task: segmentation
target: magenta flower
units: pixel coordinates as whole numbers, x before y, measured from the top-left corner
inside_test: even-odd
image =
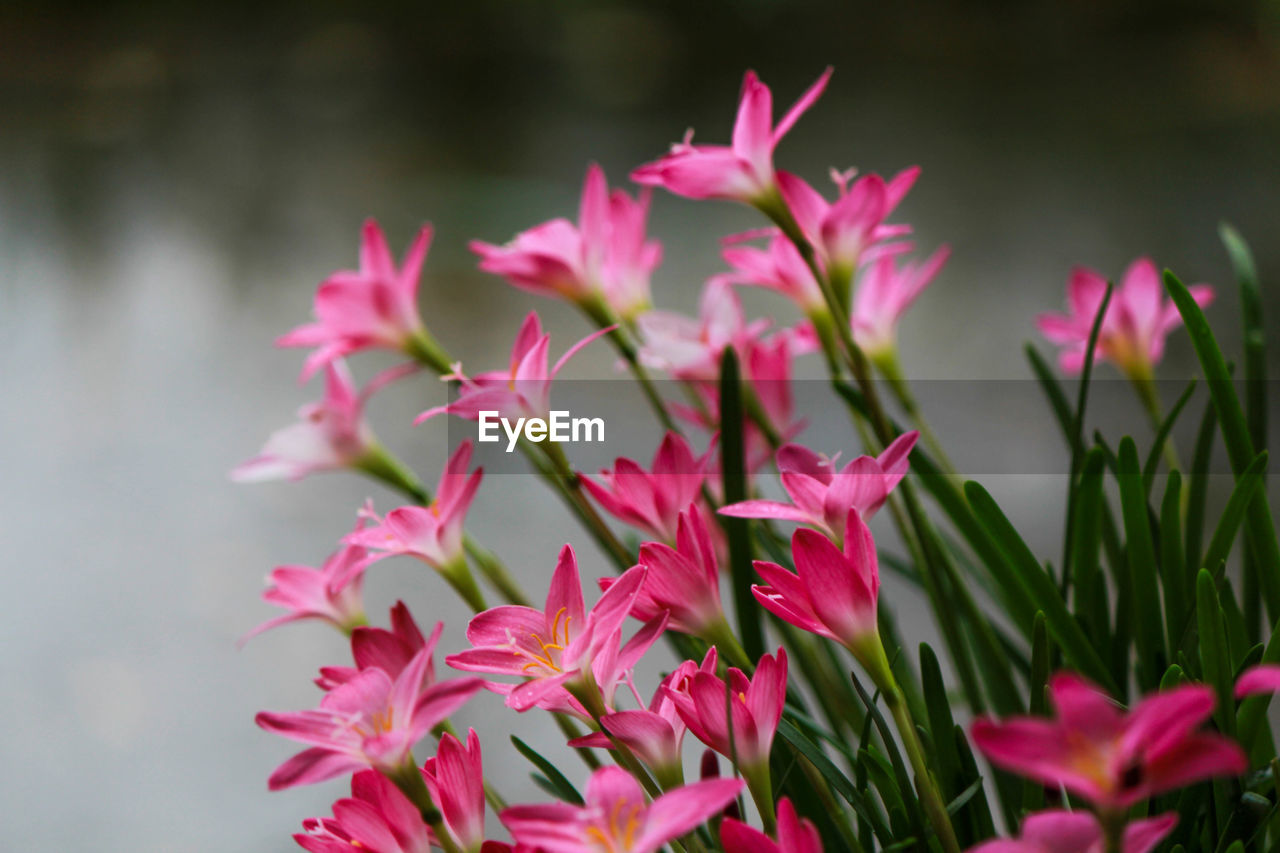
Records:
[[[352,796],[334,802],[332,818],[313,818],[303,822],[305,833],[295,834],[294,839],[301,847],[313,853],[350,853],[355,849],[365,849],[379,853],[430,853],[432,836],[419,811],[391,781],[376,770],[363,770],[352,776]]]
[[[677,433],[667,432],[655,453],[649,471],[645,471],[638,463],[626,458],[617,459],[612,471],[602,470],[598,476],[599,482],[587,476],[581,477],[580,482],[598,503],[613,516],[667,543],[675,543],[679,516],[688,506],[698,500],[712,454],[711,448],[701,457],[696,457],[686,440]]]
[[[424,648],[394,680],[382,669],[369,668],[325,694],[318,709],[291,713],[260,712],[255,719],[261,728],[311,746],[282,764],[269,778],[269,787],[274,790],[321,781],[367,767],[392,775],[411,765],[413,745],[468,700],[484,684],[479,678],[463,678],[426,685],[431,652]]]
[[[543,610],[517,605],[498,606],[478,614],[468,624],[467,637],[474,647],[446,658],[450,666],[463,671],[519,676],[527,680],[517,686],[491,684],[489,688],[509,691],[507,705],[521,712],[536,706],[582,712],[570,699],[573,691],[598,690],[608,706],[617,683],[665,628],[665,619],[648,624],[619,652],[622,627],[646,574],[642,567],[634,567],[623,574],[601,597],[589,614],[585,610],[576,557],[572,547],[566,544],[560,553]]]
[[[728,279],[733,282],[773,290],[790,299],[808,316],[826,314],[828,309],[819,283],[793,243],[782,234],[773,234],[765,249],[749,246],[731,246],[723,250],[723,259],[733,270]]]
[[[893,255],[883,255],[871,264],[862,276],[855,291],[851,321],[855,341],[873,362],[895,357],[898,321],[939,272],[949,256],[949,247],[942,246],[920,266],[908,261],[899,267]]]
[[[1089,812],[1081,811],[1050,810],[1029,815],[1023,820],[1021,836],[1016,839],[994,839],[972,847],[970,853],[1103,853],[1105,846],[1104,833],[1096,817]],[[1125,827],[1121,848],[1124,853],[1149,853],[1176,825],[1178,818],[1175,812],[1135,821]]]
[[[759,499],[741,502],[721,508],[719,513],[735,517],[780,519],[808,524],[826,533],[838,542],[843,541],[849,509],[856,509],[862,518],[870,518],[881,506],[907,472],[909,454],[919,436],[915,430],[897,437],[878,457],[859,456],[837,472],[834,459],[829,460],[802,446],[790,444],[778,449],[777,460],[781,483],[793,503]]]
[[[1140,257],[1129,266],[1120,285],[1114,291],[1100,329],[1095,358],[1109,360],[1130,377],[1139,379],[1148,378],[1163,354],[1166,336],[1182,322],[1175,305],[1165,299],[1158,270],[1150,257]],[[1082,369],[1090,331],[1106,291],[1107,281],[1101,274],[1089,269],[1077,266],[1072,272],[1068,282],[1069,314],[1044,313],[1037,318],[1037,327],[1051,342],[1063,346],[1058,362],[1066,373],[1077,373]],[[1216,292],[1210,285],[1199,284],[1189,287],[1192,296],[1202,308],[1212,302]]]
[[[720,358],[726,347],[732,346],[740,353],[769,326],[769,321],[761,319],[747,323],[740,300],[725,277],[709,279],[699,300],[699,318],[695,320],[676,313],[655,310],[639,317],[637,323],[643,343],[639,357],[646,366],[665,371],[675,379],[714,382],[718,379]]]
[[[1250,696],[1280,691],[1280,665],[1274,664],[1258,664],[1250,668],[1241,674],[1235,685],[1235,698],[1240,699]]]
[[[324,364],[326,376],[324,397],[319,401],[303,406],[298,413],[298,422],[273,432],[259,454],[233,469],[230,477],[237,482],[256,482],[282,479],[297,480],[314,473],[348,468],[357,464],[376,447],[375,436],[363,416],[363,407],[366,396],[357,393],[353,380],[344,362],[336,360]]]
[[[855,508],[848,512],[843,551],[817,530],[801,528],[793,533],[792,552],[797,571],[793,573],[774,563],[756,560],[755,568],[767,585],[753,586],[752,591],[761,605],[785,621],[805,630],[840,642],[861,658],[867,650],[866,643],[870,641],[878,646],[877,609],[879,583],[878,560],[874,539]]]
[[[722,811],[740,793],[742,782],[736,779],[720,779],[698,782],[672,790],[648,803],[638,781],[619,767],[603,767],[593,774],[586,787],[583,806],[558,803],[512,806],[499,815],[519,847],[554,853],[655,853],[665,844],[692,831]]]
[[[445,825],[457,847],[467,853],[478,853],[484,841],[485,801],[483,766],[479,739],[474,730],[469,730],[465,746],[453,734],[446,733],[441,737],[436,756],[427,760],[422,772],[432,800],[439,808]]]
[[[435,416],[447,413],[467,420],[478,420],[480,411],[495,411],[514,422],[520,418],[548,418],[550,410],[550,390],[552,382],[567,361],[586,345],[611,331],[613,327],[600,330],[578,341],[548,370],[549,334],[543,334],[538,314],[535,310],[527,315],[517,335],[507,370],[486,372],[469,378],[456,369],[453,375],[444,378],[457,380],[460,384],[458,398],[451,403],[424,411],[414,420],[417,424]]]
[[[298,327],[277,340],[277,345],[284,347],[316,347],[305,361],[302,378],[306,379],[319,368],[335,359],[369,348],[386,348],[414,355],[428,337],[417,307],[417,292],[421,271],[432,240],[432,228],[428,224],[420,230],[407,252],[402,266],[398,269],[382,230],[371,218],[363,226],[359,271],[337,271],[319,285],[314,302],[315,322]]]
[[[397,555],[408,555],[418,558],[439,571],[448,572],[455,570],[460,560],[464,562],[463,533],[465,517],[483,476],[483,468],[468,473],[473,447],[471,440],[463,440],[449,459],[439,481],[434,501],[427,507],[407,506],[391,511],[383,520],[371,514],[375,526],[349,534],[343,541],[372,550],[371,562]]]
[[[361,546],[346,544],[329,556],[319,569],[298,565],[277,566],[268,576],[269,585],[262,595],[263,600],[289,611],[255,627],[241,639],[241,643],[265,631],[293,621],[315,619],[327,622],[347,634],[365,623],[362,591],[366,552]],[[366,522],[362,516],[357,520],[355,531],[359,532]]]
[[[397,601],[390,611],[391,630],[367,626],[356,628],[351,635],[351,647],[354,663],[353,667],[326,666],[321,668],[317,685],[327,691],[352,679],[362,671],[373,668],[381,670],[394,680],[402,673],[420,652],[425,649],[428,660],[423,682],[425,688],[435,683],[433,653],[444,627],[443,622],[437,622],[429,637],[424,637],[408,608],[402,601]]]
[[[661,244],[645,239],[650,194],[645,190],[634,200],[622,190],[609,191],[603,170],[594,163],[589,167],[583,189],[577,226],[562,218],[552,220],[519,234],[504,247],[474,240],[469,247],[481,257],[480,269],[505,277],[512,285],[538,294],[563,298],[594,311],[601,300],[616,316],[627,320],[650,308],[649,276],[661,260]]]
[[[799,818],[790,800],[783,797],[778,804],[776,841],[764,833],[736,819],[726,818],[721,824],[720,837],[725,853],[823,853],[823,846],[817,830],[810,821]]]
[[[1196,731],[1212,713],[1215,703],[1213,689],[1201,685],[1180,687],[1148,696],[1126,714],[1096,686],[1072,673],[1062,672],[1052,678],[1049,686],[1059,718],[1055,720],[1018,716],[1001,722],[989,719],[976,720],[971,728],[974,742],[994,764],[1047,785],[1062,786],[1106,811],[1122,810],[1156,794],[1212,777],[1241,775],[1247,768],[1246,756],[1235,742],[1218,734]]]
[[[720,199],[741,201],[750,204],[768,203],[776,191],[773,152],[778,143],[823,92],[832,71],[829,67],[774,127],[773,120],[772,93],[751,70],[745,74],[731,146],[691,144],[691,132],[683,142],[673,145],[669,154],[632,172],[631,179],[640,184],[660,186],[675,194],[695,199]]]

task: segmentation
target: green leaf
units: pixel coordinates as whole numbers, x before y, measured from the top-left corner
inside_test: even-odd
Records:
[[[1085,456],[1077,486],[1072,564],[1076,575],[1074,585],[1074,612],[1083,623],[1096,648],[1106,648],[1110,642],[1109,614],[1106,608],[1105,581],[1100,569],[1100,550],[1104,479],[1103,470],[1105,462],[1102,451],[1092,447]]]
[[[1218,231],[1226,249],[1239,285],[1243,327],[1246,404],[1246,409],[1249,431],[1255,450],[1265,450],[1267,434],[1267,418],[1266,387],[1267,373],[1262,296],[1255,263],[1247,243],[1233,227],[1224,223]]]
[[[1190,400],[1195,390],[1196,380],[1193,378],[1162,422],[1158,430],[1153,444],[1144,463],[1142,476],[1145,490],[1149,495],[1158,469],[1161,452],[1179,416]]]
[[[1042,388],[1069,447],[1071,446],[1073,433],[1073,416],[1066,396],[1061,384],[1041,355],[1031,344],[1027,344],[1024,349],[1034,374]]]
[[[1179,650],[1182,626],[1186,625],[1189,581],[1184,561],[1181,527],[1181,476],[1177,470],[1170,472],[1161,508],[1160,521],[1160,557],[1161,581],[1164,594],[1165,617],[1168,633],[1168,648],[1171,655]]]
[[[1232,692],[1232,669],[1221,607],[1215,582],[1210,572],[1202,568],[1197,577],[1197,615],[1202,676],[1205,682],[1214,688],[1219,696],[1214,716],[1220,730],[1233,737],[1236,730],[1235,704]]]
[[[1156,557],[1145,490],[1139,466],[1136,444],[1131,437],[1125,436],[1119,446],[1119,470],[1118,477],[1130,575],[1134,602],[1145,602],[1135,608],[1135,643],[1138,656],[1139,684],[1148,690],[1156,685],[1165,667],[1168,655],[1164,647],[1164,632],[1160,608],[1144,603],[1158,594]]]
[[[726,505],[743,501],[747,496],[741,375],[733,347],[725,347],[721,362],[719,397],[721,420],[720,446],[724,496]],[[752,660],[758,660],[764,653],[764,642],[759,608],[750,590],[755,578],[752,563],[752,552],[747,520],[719,515],[728,540],[730,571],[740,638],[745,651]]]
[[[920,669],[924,700],[928,720],[935,747],[937,774],[944,796],[955,796],[961,785],[959,757],[950,734],[956,725],[951,712],[950,701],[946,691],[938,659],[928,643],[921,643],[919,649]]]
[[[575,805],[583,805],[584,801],[580,794],[557,767],[513,734],[510,739],[515,748],[541,772],[542,780],[548,787],[543,789],[560,800]],[[540,784],[538,774],[533,774],[535,782]]]
[[[993,836],[995,832],[991,810],[984,791],[981,785],[966,811],[969,821],[969,837],[960,839],[968,845]],[[954,733],[954,740],[960,760],[962,779],[973,782],[982,780],[974,755],[962,727],[957,726]],[[1012,826],[1014,817],[1011,809],[1004,816]],[[997,775],[996,788],[1001,788],[1001,775],[1008,779],[1007,774]]]
[[[1201,549],[1203,541],[1208,487],[1208,471],[1212,456],[1214,435],[1217,423],[1216,413],[1212,400],[1206,406],[1199,426],[1187,482],[1187,506],[1185,516],[1185,539],[1184,564],[1192,571],[1200,566]]]
[[[1029,713],[1034,716],[1046,715],[1048,702],[1046,692],[1051,664],[1051,652],[1045,617],[1043,611],[1037,611],[1034,619],[1031,659],[1031,675],[1028,685],[1030,696]],[[1043,783],[1028,781],[1023,785],[1022,807],[1025,813],[1043,809],[1045,802],[1045,788]]]
[[[1213,534],[1200,567],[1213,570],[1227,559],[1239,528],[1253,502],[1258,499],[1265,499],[1261,490],[1268,454],[1264,451],[1258,455],[1238,478]]]
[[[831,789],[845,800],[859,817],[867,821],[882,844],[892,843],[894,836],[875,809],[870,808],[861,790],[842,773],[821,748],[802,733],[791,721],[784,717],[780,721],[777,734],[812,764]]]

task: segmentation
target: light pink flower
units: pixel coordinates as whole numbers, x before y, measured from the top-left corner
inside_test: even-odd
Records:
[[[277,566],[268,576],[269,585],[262,595],[264,601],[289,611],[259,625],[244,636],[241,643],[265,631],[290,622],[308,619],[322,620],[345,632],[350,632],[365,622],[362,592],[366,552],[361,546],[346,544],[330,555],[319,569],[298,565]],[[360,532],[365,522],[362,515],[357,521],[355,530]]]
[[[467,377],[459,371],[447,378],[460,382],[458,398],[449,404],[424,411],[414,420],[417,424],[435,416],[447,413],[467,420],[478,420],[480,411],[497,411],[500,416],[514,421],[520,418],[548,418],[550,409],[550,391],[553,380],[568,360],[586,345],[611,331],[613,327],[602,329],[582,339],[572,347],[548,370],[549,334],[543,334],[538,314],[534,311],[528,314],[517,335],[507,370],[482,373],[474,377]]]
[[[1213,712],[1215,701],[1213,689],[1201,685],[1180,687],[1147,696],[1126,714],[1100,688],[1071,673],[1063,672],[1051,678],[1049,686],[1059,718],[1014,717],[1001,722],[982,718],[972,724],[973,741],[995,765],[1048,785],[1060,785],[1104,810],[1122,810],[1149,797],[1211,777],[1240,775],[1248,768],[1247,758],[1237,744],[1226,737],[1196,730]]]
[[[363,226],[359,271],[337,271],[319,285],[314,302],[315,322],[298,327],[277,340],[277,345],[284,347],[316,347],[306,360],[302,375],[303,380],[333,359],[371,348],[382,348],[412,353],[415,340],[426,335],[417,307],[417,291],[421,272],[432,238],[431,225],[423,226],[408,249],[401,267],[397,268],[383,232],[371,218]]]
[[[518,845],[551,853],[654,853],[667,843],[692,831],[722,811],[740,792],[744,783],[736,779],[720,779],[698,782],[672,790],[648,803],[638,781],[619,767],[603,767],[593,774],[586,787],[583,807],[560,803],[512,806],[499,815]]]
[[[443,622],[437,622],[429,637],[424,637],[408,608],[402,601],[397,601],[390,611],[391,630],[368,626],[356,628],[351,635],[351,649],[355,666],[323,666],[316,683],[324,690],[329,690],[352,679],[362,671],[373,668],[380,669],[393,679],[397,678],[424,648],[428,659],[423,682],[425,688],[435,683],[433,653],[444,627]]]
[[[818,531],[803,527],[793,533],[792,552],[797,571],[793,573],[772,562],[755,561],[755,569],[768,584],[753,586],[752,592],[762,605],[780,618],[807,631],[835,640],[854,650],[860,650],[868,639],[878,643],[877,608],[879,583],[878,560],[874,539],[855,508],[848,513],[843,551]]]
[[[1016,839],[994,839],[971,848],[970,853],[1104,853],[1105,843],[1103,831],[1096,817],[1087,811],[1050,810],[1028,815],[1023,821],[1021,835]],[[1176,825],[1178,817],[1175,812],[1135,821],[1125,827],[1122,843],[1122,853],[1149,853]]]
[[[837,472],[834,459],[829,460],[802,446],[790,444],[778,449],[777,460],[781,483],[793,503],[759,499],[741,502],[721,508],[720,513],[735,517],[780,519],[808,524],[826,533],[839,542],[843,540],[849,509],[856,509],[862,518],[870,518],[881,506],[908,470],[908,456],[918,437],[918,432],[912,431],[898,437],[877,457],[859,456]]]
[[[686,440],[676,432],[667,432],[655,453],[649,472],[630,459],[618,458],[612,470],[601,470],[597,480],[583,475],[580,480],[583,486],[607,512],[622,521],[640,529],[664,542],[675,543],[679,515],[692,503],[698,500],[712,453],[711,448],[701,457],[696,457]]]
[[[473,447],[471,440],[463,440],[449,459],[439,481],[434,501],[427,507],[407,506],[391,511],[383,520],[370,513],[375,526],[348,535],[343,541],[372,550],[371,562],[395,555],[408,555],[420,559],[437,570],[448,571],[464,558],[463,533],[465,517],[483,476],[483,468],[468,473]]]
[[[949,247],[943,246],[919,266],[912,262],[906,262],[899,267],[894,255],[883,255],[867,267],[855,291],[851,321],[855,342],[873,360],[892,355],[896,349],[897,325],[902,316],[939,272],[949,256]]]
[[[1109,360],[1127,374],[1137,378],[1150,377],[1153,366],[1162,358],[1166,336],[1183,321],[1172,301],[1165,299],[1158,270],[1150,257],[1140,257],[1129,266],[1120,285],[1114,290],[1100,329],[1095,358]],[[1068,373],[1077,373],[1082,369],[1091,328],[1106,291],[1107,281],[1100,273],[1079,266],[1072,271],[1068,283],[1069,314],[1043,313],[1037,319],[1037,327],[1050,341],[1063,347],[1059,359],[1061,368]],[[1207,306],[1216,294],[1211,286],[1200,284],[1188,288],[1199,306]]]
[[[1250,696],[1280,691],[1280,665],[1274,664],[1258,664],[1250,668],[1241,674],[1235,685],[1235,698],[1240,699]]]
[[[479,851],[484,842],[485,800],[483,766],[479,739],[474,730],[469,730],[465,746],[452,734],[446,733],[441,737],[436,756],[427,760],[423,773],[432,801],[438,806],[445,824],[458,848],[469,853]]]
[[[751,679],[735,666],[727,670],[727,683],[715,674],[715,657],[710,655],[710,670],[707,659],[695,674],[668,686],[668,693],[689,730],[705,744],[726,757],[737,760],[747,773],[767,767],[768,758],[785,703],[787,676],[787,658],[785,650],[779,649],[776,656],[763,655]],[[728,719],[726,711],[732,714],[732,724]]]
[[[718,378],[721,355],[726,347],[732,346],[740,353],[769,326],[769,321],[760,318],[748,324],[739,298],[726,278],[717,276],[707,281],[699,301],[699,316],[697,320],[676,313],[655,310],[639,317],[637,323],[643,344],[640,350],[640,359],[646,366],[665,371],[675,379],[713,382]]]
[[[269,787],[274,790],[322,781],[369,766],[386,774],[400,771],[412,761],[412,746],[463,704],[484,684],[479,678],[461,678],[426,686],[431,651],[424,648],[394,680],[382,669],[369,668],[323,695],[318,709],[291,713],[260,712],[255,719],[259,727],[311,746],[282,764],[269,778]]]
[[[823,853],[822,842],[816,829],[810,821],[799,818],[789,798],[781,798],[778,804],[776,841],[764,833],[736,819],[727,818],[721,823],[720,836],[725,853]]]
[[[363,407],[366,396],[357,393],[353,380],[344,362],[337,360],[325,364],[325,396],[319,401],[303,406],[298,413],[298,422],[273,432],[259,454],[233,469],[230,477],[237,482],[256,482],[282,479],[297,480],[314,473],[348,468],[356,464],[375,447],[375,436],[363,416]]]
[[[663,631],[665,618],[644,626],[620,651],[621,629],[644,579],[645,569],[636,566],[624,573],[603,595],[588,614],[585,609],[576,558],[572,547],[566,544],[560,553],[543,610],[517,605],[498,606],[475,615],[467,627],[467,637],[474,647],[446,658],[450,666],[463,671],[519,676],[527,680],[518,686],[490,684],[489,688],[508,692],[507,705],[521,712],[534,707],[581,712],[569,689],[599,689],[606,705],[611,705],[613,689]]]
[[[661,260],[661,244],[645,239],[650,191],[644,191],[634,200],[622,190],[609,191],[603,170],[594,163],[589,167],[583,189],[577,226],[560,217],[518,234],[510,243],[500,246],[474,240],[469,247],[481,257],[480,269],[505,277],[514,286],[543,295],[560,297],[592,309],[594,300],[602,300],[619,318],[630,319],[650,306],[649,276]]]
[[[312,853],[349,853],[357,849],[366,849],[375,853],[430,853],[432,837],[418,810],[390,780],[375,770],[363,770],[352,776],[352,796],[334,802],[332,818],[312,818],[303,822],[305,832],[292,836],[299,845]]]
[[[734,271],[727,278],[732,282],[771,289],[790,299],[807,315],[826,314],[828,309],[819,283],[793,243],[780,233],[774,233],[765,248],[736,245],[724,249],[722,254],[725,261]]]
[[[774,127],[772,117],[772,93],[751,70],[745,76],[730,146],[691,144],[692,132],[665,156],[633,171],[631,178],[639,184],[661,186],[674,194],[696,199],[725,199],[754,204],[766,201],[776,190],[773,160],[773,151],[782,138],[823,92],[832,71],[829,67]]]

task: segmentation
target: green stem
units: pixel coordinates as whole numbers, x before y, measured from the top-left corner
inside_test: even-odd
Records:
[[[404,352],[410,357],[439,374],[445,374],[450,373],[452,369],[449,355],[424,327],[405,343]]]
[[[464,533],[463,545],[466,551],[480,572],[495,590],[499,592],[508,603],[523,606],[530,606],[530,601],[518,583],[495,554],[476,541],[468,534]]]
[[[1152,424],[1152,428],[1158,433],[1164,421],[1164,417],[1155,381],[1150,374],[1143,375],[1135,374],[1130,376],[1131,383]],[[1176,470],[1181,471],[1180,461],[1174,445],[1172,435],[1166,437],[1162,450],[1162,454],[1170,471]]]
[[[740,767],[742,776],[755,803],[761,819],[765,833],[771,837],[776,837],[777,830],[776,821],[776,811],[772,789],[771,774],[766,760],[756,767],[748,768],[744,766]]]
[[[489,608],[485,599],[469,569],[465,556],[459,555],[458,559],[451,564],[441,567],[438,571],[474,612],[479,613]]]
[[[602,548],[611,558],[619,569],[624,571],[634,565],[633,556],[617,537],[584,494],[578,475],[572,468],[567,458],[558,445],[548,443],[542,445],[546,459],[550,462],[551,468],[543,476],[548,475],[561,494]]]
[[[874,361],[888,382],[891,389],[906,413],[919,431],[930,453],[945,475],[955,480],[959,475],[933,430],[924,417],[913,395],[902,371],[896,350],[890,350]]]
[[[750,676],[756,666],[743,647],[727,622],[722,618],[718,624],[707,629],[702,636],[707,642],[715,646],[719,652],[722,661],[738,668]]]
[[[432,829],[437,841],[445,853],[461,853],[450,832],[444,823],[441,813],[431,798],[421,773],[411,756],[406,765],[386,775],[402,792],[419,811],[425,823]]]

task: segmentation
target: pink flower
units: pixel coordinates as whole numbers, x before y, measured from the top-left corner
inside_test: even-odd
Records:
[[[773,290],[792,300],[808,316],[828,313],[826,301],[818,282],[793,243],[782,234],[773,234],[765,249],[749,246],[731,246],[723,251],[723,259],[733,270],[728,279],[736,283],[761,287]]]
[[[365,849],[379,853],[430,853],[432,837],[418,810],[393,783],[379,772],[372,770],[363,770],[352,776],[352,797],[335,801],[332,818],[312,818],[302,823],[306,833],[292,836],[299,845],[312,853],[349,853],[356,849]]]
[[[436,756],[427,760],[423,773],[432,800],[439,808],[445,825],[459,848],[468,853],[479,851],[484,842],[485,800],[483,766],[479,740],[474,730],[469,730],[465,746],[453,734],[446,733],[441,737]]]
[[[1014,839],[994,839],[971,848],[970,853],[1103,853],[1105,847],[1103,830],[1093,814],[1083,811],[1050,810],[1028,815],[1023,821],[1021,837]],[[1176,825],[1178,818],[1175,812],[1135,821],[1125,827],[1122,844],[1122,853],[1149,853]]]
[[[265,631],[293,621],[316,619],[328,622],[340,630],[349,633],[365,622],[362,591],[366,552],[363,547],[347,544],[328,557],[319,569],[298,565],[277,566],[268,577],[269,586],[262,595],[264,601],[289,611],[261,624],[241,638],[242,643]],[[359,532],[364,525],[364,517],[359,517],[355,529]]]
[[[1164,298],[1159,272],[1150,257],[1140,257],[1129,266],[1119,287],[1115,289],[1102,322],[1095,358],[1110,360],[1125,373],[1134,378],[1150,377],[1153,366],[1162,358],[1166,335],[1182,322],[1175,305]],[[1044,313],[1037,318],[1037,327],[1050,341],[1063,346],[1059,360],[1064,372],[1077,373],[1082,369],[1091,327],[1106,291],[1107,280],[1094,270],[1078,267],[1072,271],[1068,284],[1069,314]],[[1207,306],[1216,294],[1211,286],[1200,284],[1188,288],[1198,305]]]
[[[577,226],[564,219],[554,219],[517,235],[511,243],[501,246],[474,240],[469,247],[481,257],[480,269],[505,277],[512,285],[539,294],[564,298],[594,310],[596,301],[601,299],[618,318],[630,319],[650,306],[649,278],[661,259],[661,244],[645,239],[650,194],[645,190],[635,201],[621,189],[609,192],[603,170],[595,163],[589,167],[583,189]]]
[[[1274,664],[1258,664],[1250,668],[1241,674],[1235,685],[1235,698],[1240,699],[1250,696],[1280,691],[1280,665]]]
[[[861,456],[851,461],[840,471],[835,470],[835,459],[829,460],[800,445],[785,445],[777,452],[777,463],[783,488],[791,499],[791,504],[768,500],[750,500],[723,507],[719,513],[735,517],[780,519],[808,524],[828,534],[838,542],[843,540],[849,509],[856,509],[862,518],[871,518],[908,471],[908,456],[919,435],[913,430],[900,436],[877,457]]]
[[[349,534],[343,541],[375,551],[369,562],[397,555],[410,555],[441,571],[450,571],[465,558],[463,547],[463,528],[466,514],[484,475],[481,467],[467,475],[473,448],[472,441],[463,440],[451,456],[441,476],[434,499],[429,507],[405,506],[392,511],[383,519],[369,513],[376,526]]]
[[[855,290],[852,317],[852,328],[856,344],[873,360],[892,357],[896,349],[897,325],[901,317],[936,276],[949,256],[949,247],[943,245],[918,268],[913,262],[906,262],[899,268],[894,255],[882,255],[867,268]]]
[[[580,481],[584,487],[607,512],[624,522],[640,529],[664,542],[675,543],[679,515],[691,504],[698,500],[712,453],[711,448],[701,457],[695,457],[687,441],[677,433],[667,432],[655,453],[649,471],[645,471],[638,463],[626,458],[616,459],[613,471],[601,470],[598,481],[584,475]]]
[[[731,146],[691,144],[691,132],[683,142],[673,145],[669,154],[632,172],[631,179],[641,184],[661,186],[675,194],[695,199],[720,199],[741,201],[751,204],[767,202],[776,189],[773,161],[773,152],[777,144],[823,92],[832,71],[829,67],[786,114],[775,128],[772,121],[772,96],[768,87],[761,83],[752,70],[745,74]]]
[[[482,373],[470,379],[459,372],[445,378],[457,380],[460,384],[458,398],[451,403],[424,411],[414,421],[420,423],[437,415],[447,413],[464,419],[478,420],[480,411],[497,411],[500,416],[514,421],[520,418],[548,418],[550,409],[550,388],[555,377],[569,359],[588,344],[611,331],[613,327],[600,330],[576,343],[548,370],[549,335],[543,334],[537,311],[528,314],[517,335],[507,370]]]
[[[351,635],[351,648],[355,667],[326,666],[321,668],[321,676],[316,683],[321,689],[329,690],[352,679],[362,671],[373,668],[380,669],[393,679],[399,676],[421,651],[426,650],[428,661],[423,681],[424,688],[436,683],[432,655],[445,625],[438,621],[429,637],[424,637],[406,605],[400,600],[390,610],[391,630],[366,626],[355,629]]]
[[[768,327],[769,321],[761,319],[747,323],[740,300],[725,277],[708,279],[699,301],[699,318],[695,320],[672,312],[652,311],[638,318],[637,323],[643,343],[639,357],[646,366],[664,371],[676,379],[714,382],[719,376],[720,358],[725,348],[731,346],[741,352]]]
[[[586,787],[583,807],[560,803],[514,806],[503,811],[500,817],[518,845],[551,853],[654,853],[665,844],[692,831],[722,811],[740,793],[742,782],[736,779],[720,779],[698,782],[672,790],[648,803],[638,782],[626,771],[617,767],[603,767],[593,774]]]
[[[322,781],[369,766],[384,773],[396,773],[412,763],[412,746],[470,698],[484,684],[479,678],[461,678],[426,686],[431,651],[424,648],[394,680],[383,669],[367,668],[350,680],[325,694],[318,709],[291,713],[260,712],[255,721],[264,729],[311,746],[282,764],[269,778],[269,787],[274,790]]]
[[[679,682],[668,685],[668,693],[689,730],[705,744],[726,757],[736,760],[747,774],[767,768],[768,757],[785,702],[787,679],[787,659],[785,650],[779,649],[776,656],[763,655],[751,679],[735,666],[727,670],[727,683],[715,674],[715,656],[709,655],[697,672]],[[728,720],[726,710],[732,714],[732,724]]]
[[[799,818],[790,800],[782,797],[777,806],[777,841],[764,833],[736,819],[727,818],[721,823],[720,836],[725,853],[823,853],[822,842],[816,829],[810,821]]]
[[[363,416],[364,395],[357,394],[352,378],[344,362],[337,360],[325,364],[325,395],[320,401],[303,406],[298,413],[299,422],[272,433],[258,455],[238,466],[231,473],[231,479],[240,482],[256,482],[281,479],[297,480],[314,473],[349,468],[358,463],[376,447],[375,437]]]
[[[417,310],[417,291],[421,272],[432,238],[432,228],[428,224],[420,230],[406,254],[402,268],[398,270],[382,230],[371,218],[363,226],[359,271],[336,271],[318,287],[314,304],[316,322],[300,326],[277,340],[277,345],[284,347],[317,347],[306,359],[302,375],[304,380],[322,366],[337,358],[370,348],[385,348],[412,354],[427,333]]]
[[[1059,718],[1054,720],[1019,716],[1000,722],[989,719],[976,720],[971,731],[975,743],[995,765],[1048,785],[1060,785],[1108,811],[1122,810],[1154,795],[1212,777],[1240,775],[1247,769],[1247,759],[1237,743],[1219,735],[1195,731],[1212,713],[1216,701],[1211,687],[1185,686],[1147,696],[1126,715],[1098,687],[1066,671],[1053,677],[1049,686]]]
[[[585,610],[576,559],[572,546],[564,545],[553,575],[544,610],[515,605],[499,606],[477,614],[468,625],[467,636],[474,648],[449,656],[447,663],[458,670],[516,676],[528,679],[518,686],[490,684],[489,688],[508,691],[507,705],[521,712],[536,707],[582,712],[571,699],[571,691],[590,689],[599,690],[607,707],[614,688],[665,628],[665,618],[645,626],[619,651],[622,627],[645,576],[643,567],[630,568],[605,592],[589,614]]]
[[[753,593],[762,606],[782,619],[807,631],[835,640],[859,654],[868,640],[878,644],[877,609],[879,583],[878,560],[874,539],[854,508],[848,514],[843,551],[818,531],[806,528],[796,530],[792,540],[792,553],[798,573],[793,573],[772,562],[755,561],[755,568],[768,585],[752,587]]]

